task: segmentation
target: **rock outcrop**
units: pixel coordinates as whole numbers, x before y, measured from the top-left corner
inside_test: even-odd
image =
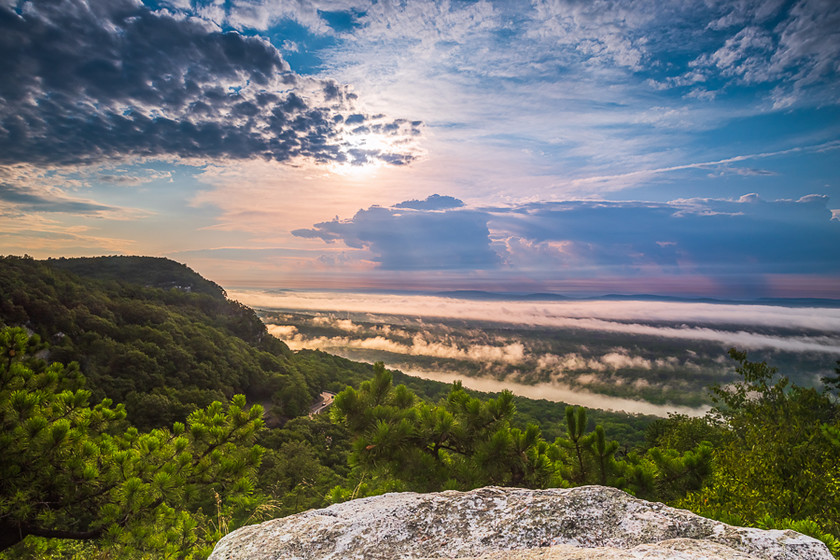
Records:
[[[430,494],[398,493],[356,500],[239,529],[223,538],[217,545],[209,560],[343,560],[442,559],[522,560],[593,559],[712,559],[833,560],[824,543],[792,531],[772,531],[735,527],[661,504],[643,501],[611,487],[587,486],[569,489],[532,490],[490,487],[462,493],[452,491]]]

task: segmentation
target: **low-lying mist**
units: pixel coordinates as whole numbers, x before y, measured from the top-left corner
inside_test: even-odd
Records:
[[[485,301],[416,295],[237,292],[230,295],[259,310],[271,333],[286,342],[293,350],[318,349],[360,361],[381,361],[408,374],[444,381],[460,379],[469,387],[492,392],[507,388],[521,395],[595,407],[658,414],[674,411],[697,413],[710,405],[707,387],[735,380],[734,365],[725,353],[730,346],[749,351],[751,360],[767,360],[800,385],[818,385],[820,377],[831,372],[840,352],[840,310],[828,308],[800,308],[776,306],[674,302],[600,301]]]

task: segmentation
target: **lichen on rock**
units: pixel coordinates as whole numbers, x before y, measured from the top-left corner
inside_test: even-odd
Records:
[[[209,560],[303,560],[468,559],[596,559],[667,558],[703,559],[833,560],[824,543],[792,531],[772,531],[735,527],[661,504],[637,499],[622,491],[610,487],[586,486],[568,489],[535,490],[489,487],[466,492],[450,491],[430,494],[398,493],[361,499],[241,528],[220,540]]]

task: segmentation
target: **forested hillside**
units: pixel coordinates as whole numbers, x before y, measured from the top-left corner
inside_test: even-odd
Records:
[[[48,360],[66,363],[78,361],[96,400],[107,397],[127,405],[129,420],[141,428],[161,427],[185,418],[190,411],[241,392],[251,401],[260,403],[279,419],[303,415],[319,393],[338,380],[335,368],[324,368],[305,361],[296,361],[284,343],[268,335],[263,324],[251,309],[225,298],[224,290],[182,265],[165,259],[126,257],[37,261],[28,258],[6,257],[0,260],[0,321],[8,326],[25,326],[49,344]],[[334,387],[343,389],[344,381]]]
[[[401,374],[316,351],[294,352],[270,335],[252,310],[226,298],[223,290],[182,265],[167,260],[130,257],[38,261],[28,258],[0,258],[0,496],[0,558],[204,558],[218,538],[238,526],[358,497],[389,491],[467,489],[489,484],[535,487],[605,484],[734,523],[770,527],[792,527],[824,539],[837,555],[840,512],[840,408],[836,392],[840,375],[826,384],[829,390],[796,387],[767,364],[750,362],[745,354],[731,351],[738,383],[711,391],[716,407],[706,418],[672,417],[660,420],[515,398],[509,392],[487,396]],[[308,417],[309,408],[325,389],[338,393],[330,413]]]

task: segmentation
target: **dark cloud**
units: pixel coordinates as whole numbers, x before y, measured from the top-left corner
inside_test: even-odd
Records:
[[[164,11],[154,12],[133,0],[36,0],[24,3],[18,11],[0,5],[0,139],[0,163],[72,164],[94,162],[123,155],[199,157],[262,158],[284,161],[301,156],[321,161],[356,163],[378,158],[399,164],[411,160],[411,154],[369,151],[358,161],[343,139],[343,112],[351,121],[403,133],[413,135],[417,127],[409,121],[383,121],[352,111],[350,94],[333,82],[304,79],[292,73],[276,49],[266,39],[215,30],[204,21]]]
[[[628,275],[644,274],[653,269],[672,274],[742,275],[776,273],[795,274],[835,274],[840,272],[840,221],[833,220],[826,196],[813,195],[796,200],[765,201],[756,195],[746,195],[738,200],[696,199],[659,203],[624,201],[577,201],[532,203],[508,208],[463,209],[445,206],[459,201],[450,197],[430,197],[424,201],[408,201],[391,208],[372,207],[358,212],[351,220],[326,222],[293,233],[299,237],[319,238],[327,242],[343,241],[348,247],[369,249],[384,270],[517,268],[534,275],[578,276],[597,269]]]
[[[840,271],[840,222],[832,221],[825,196],[813,195],[797,200],[764,201],[756,195],[747,195],[738,200],[695,199],[661,203],[624,202],[588,202],[540,203],[528,205],[526,214],[495,214],[489,228],[533,243],[552,242],[567,242],[557,262],[573,265],[624,267],[627,272],[638,266],[653,265],[675,272],[685,271],[715,273],[835,273]]]
[[[27,189],[6,184],[0,183],[0,201],[12,205],[18,210],[44,212],[63,212],[79,214],[93,214],[113,210],[115,208],[90,202],[71,199],[64,197],[50,197],[35,193]]]
[[[339,234],[335,233],[316,227],[316,229],[297,229],[290,232],[295,236],[303,238],[317,239],[321,239],[327,243],[331,243],[341,238]]]
[[[810,89],[812,98],[830,104],[836,103],[840,68],[837,62],[837,54],[840,49],[840,37],[836,31],[840,25],[840,4],[832,0],[800,0],[793,2],[758,0],[747,0],[739,2],[723,2],[713,8],[720,16],[708,24],[708,28],[717,31],[719,37],[724,39],[717,50],[703,54],[690,63],[691,69],[709,75],[709,70],[714,69],[727,81],[731,79],[746,84],[777,83],[772,95],[776,106],[789,106],[806,89]]]
[[[339,239],[352,248],[367,248],[375,255],[373,259],[384,270],[451,270],[496,268],[500,262],[499,256],[491,249],[486,214],[472,211],[452,210],[445,212],[428,212],[402,211],[374,206],[366,210],[361,210],[349,221],[336,220],[317,224],[310,230],[297,230],[292,233],[298,237],[319,238],[329,242]]]
[[[396,204],[394,208],[408,208],[420,210],[442,210],[456,208],[464,206],[463,201],[450,196],[442,196],[437,194],[433,194],[424,200],[414,200],[406,201]]]

